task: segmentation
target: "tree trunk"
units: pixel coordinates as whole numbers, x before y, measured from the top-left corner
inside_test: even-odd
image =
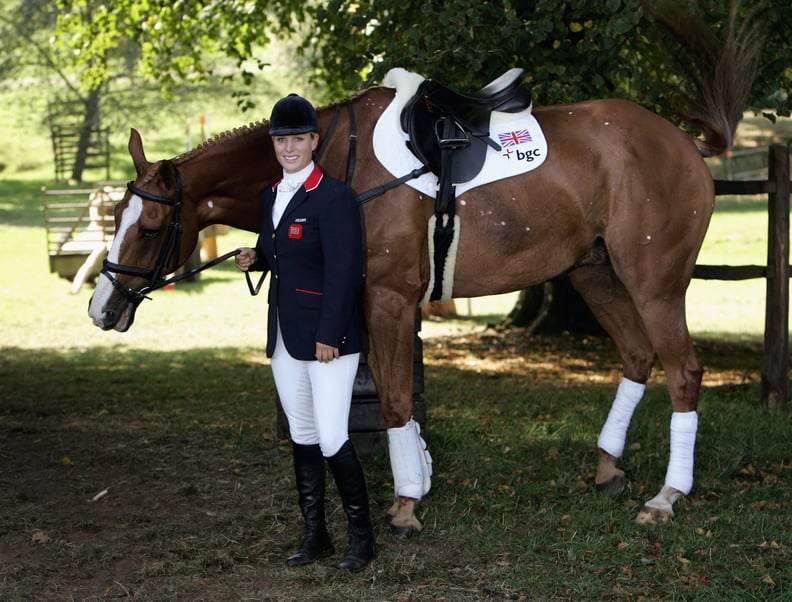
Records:
[[[510,314],[502,321],[502,326],[508,327],[512,326],[527,328],[531,333],[542,334],[559,334],[564,332],[597,336],[608,336],[599,324],[589,308],[571,284],[567,276],[561,276],[551,281],[523,290]]]
[[[85,170],[90,149],[93,143],[94,134],[101,135],[99,110],[100,90],[97,88],[89,91],[89,93],[83,104],[83,116],[79,136],[77,149],[70,179],[76,182],[81,182],[83,171]]]

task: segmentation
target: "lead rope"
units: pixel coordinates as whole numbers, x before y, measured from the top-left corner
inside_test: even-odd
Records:
[[[194,276],[205,270],[213,267],[237,255],[241,252],[242,248],[237,248],[198,267],[167,279],[160,280],[156,285],[149,287],[144,291],[147,293],[159,289],[169,284],[178,282]],[[263,271],[257,284],[254,285],[249,272],[245,271],[246,281],[251,295],[256,297],[259,293],[267,273]]]

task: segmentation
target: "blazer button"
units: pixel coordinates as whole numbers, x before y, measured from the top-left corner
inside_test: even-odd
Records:
[[[271,236],[272,239],[274,240],[276,238],[276,234],[273,232]]]

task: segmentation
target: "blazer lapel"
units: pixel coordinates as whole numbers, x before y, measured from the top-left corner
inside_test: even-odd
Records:
[[[301,204],[308,198],[308,194],[302,185],[294,194],[285,209],[278,225],[278,228],[287,224],[289,215]]]
[[[297,207],[308,198],[308,193],[316,188],[323,177],[323,173],[320,167],[315,164],[313,170],[305,182],[295,193],[287,205],[281,218],[279,225],[286,223],[288,215]],[[270,204],[270,213],[272,207]]]

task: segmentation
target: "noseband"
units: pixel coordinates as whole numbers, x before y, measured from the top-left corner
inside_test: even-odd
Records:
[[[175,198],[171,199],[152,194],[136,187],[132,181],[127,182],[127,187],[130,192],[144,199],[171,206],[173,210],[165,241],[161,249],[154,267],[150,269],[123,265],[104,260],[101,272],[123,296],[136,305],[146,298],[148,293],[164,286],[173,280],[165,280],[162,274],[164,269],[172,262],[174,255],[178,253],[180,247],[183,229],[180,219],[182,204],[183,185],[180,173],[176,169],[175,176],[177,189]],[[122,286],[115,277],[114,273],[145,278],[149,281],[149,285],[137,290]]]

